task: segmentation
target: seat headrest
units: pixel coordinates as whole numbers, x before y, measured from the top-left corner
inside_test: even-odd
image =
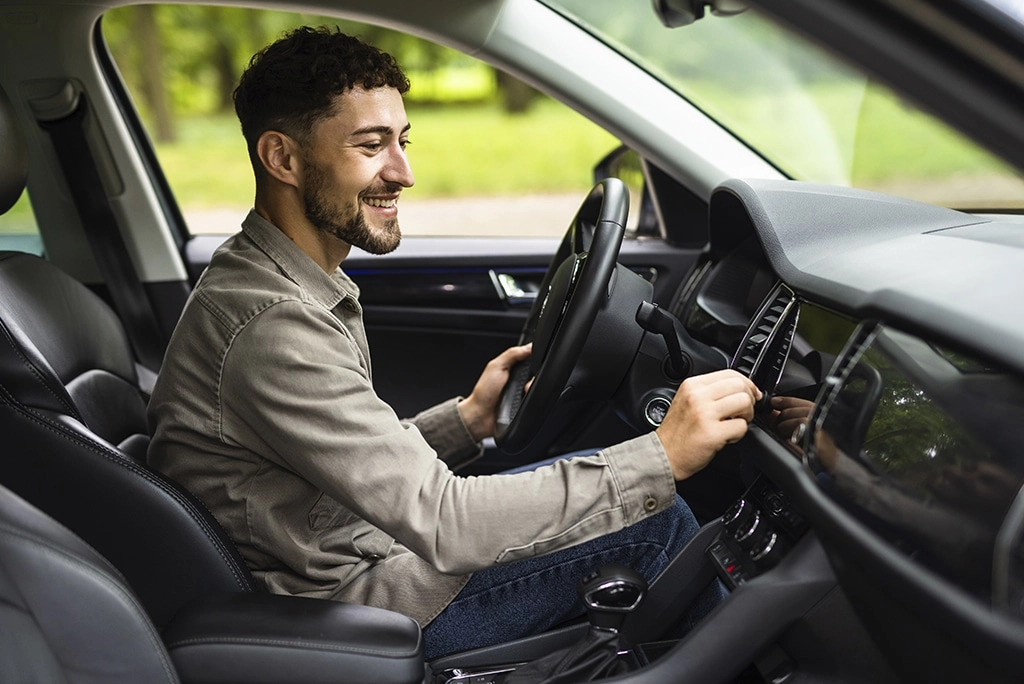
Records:
[[[28,171],[28,156],[24,139],[18,125],[13,106],[5,91],[0,86],[0,214],[7,212],[20,197],[25,188]]]
[[[146,402],[139,388],[132,352],[127,336],[114,311],[97,295],[46,260],[26,253],[0,251],[0,384],[20,403],[35,409],[67,414],[83,422],[95,433],[115,445],[119,445],[130,436],[148,434],[145,412]],[[142,448],[136,448],[131,454],[136,457]]]

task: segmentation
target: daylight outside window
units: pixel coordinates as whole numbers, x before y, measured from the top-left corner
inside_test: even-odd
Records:
[[[1024,207],[1024,183],[1020,174],[953,130],[813,44],[748,9],[732,16],[715,16],[710,13],[689,25],[673,29],[664,27],[651,9],[651,0],[543,0],[665,82],[743,140],[792,179],[857,187],[965,210],[1012,210]],[[993,0],[1004,12],[1022,14],[1019,0]]]
[[[382,28],[311,15],[250,9],[185,5],[140,5],[115,9],[104,15],[102,34],[155,146],[157,156],[192,233],[234,233],[252,204],[255,185],[245,146],[232,106],[231,93],[251,55],[289,29],[301,25],[334,25],[395,55],[412,82],[405,104],[412,125],[409,154],[417,183],[401,195],[402,232],[409,235],[562,236],[592,183],[593,166],[620,143],[610,134],[567,107],[475,59],[421,39]]]

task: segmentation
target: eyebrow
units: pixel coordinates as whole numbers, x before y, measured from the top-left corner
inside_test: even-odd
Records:
[[[381,125],[379,126],[370,126],[355,130],[351,135],[356,136],[370,134],[375,134],[390,135],[394,133],[394,129],[389,126]],[[411,124],[407,123],[399,133],[405,133],[411,129]]]

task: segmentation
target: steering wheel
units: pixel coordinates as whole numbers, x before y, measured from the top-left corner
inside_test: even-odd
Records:
[[[626,185],[615,177],[599,182],[588,194],[570,225],[545,275],[520,337],[520,344],[533,343],[532,357],[513,368],[498,405],[495,442],[502,451],[512,454],[520,453],[533,444],[546,418],[553,412],[558,401],[571,388],[567,386],[602,306],[611,298],[612,283],[629,207],[629,195]],[[523,390],[532,377],[533,381],[528,392]]]

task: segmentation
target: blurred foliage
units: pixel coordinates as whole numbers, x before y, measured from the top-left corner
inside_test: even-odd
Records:
[[[416,179],[414,187],[404,192],[403,197],[416,198],[511,195],[578,192],[581,198],[591,183],[591,167],[619,143],[611,134],[554,100],[543,99],[523,115],[508,115],[497,102],[441,107],[411,103],[407,109],[412,126],[408,153]],[[157,143],[157,152],[162,166],[181,205],[191,208],[210,208],[237,205],[248,206],[252,201],[255,186],[244,143],[233,114],[181,118],[179,139],[173,143]],[[544,144],[548,140],[556,140],[558,144]]]
[[[394,55],[414,84],[406,100],[415,103],[487,102],[495,99],[508,104],[508,111],[525,112],[537,97],[537,92],[510,81],[491,67],[454,50],[390,29],[309,14],[201,5],[138,5],[114,9],[103,16],[103,35],[130,93],[136,94],[139,111],[159,142],[172,142],[176,137],[175,121],[183,117],[232,111],[231,93],[252,55],[293,27],[304,25],[334,25]]]
[[[591,166],[619,143],[615,138],[579,114],[482,62],[451,49],[394,30],[309,14],[193,5],[154,5],[117,8],[104,15],[102,30],[109,49],[155,143],[159,160],[181,206],[187,210],[250,205],[254,192],[252,174],[230,96],[252,55],[293,27],[304,25],[332,25],[394,55],[412,82],[405,99],[413,129],[410,153],[417,181],[409,197],[504,195],[535,193],[585,192],[591,183]]]
[[[0,216],[0,235],[35,235],[38,230],[28,193],[24,191],[12,208]],[[5,242],[5,249],[13,249],[10,242]]]
[[[706,16],[692,25],[667,31],[650,10],[650,0],[554,0],[566,13],[642,65],[749,144],[783,172],[796,179],[867,188],[941,204],[972,209],[1019,207],[1024,200],[1024,183],[1018,173],[929,114],[914,107],[886,87],[867,78],[823,48],[779,26],[752,9],[732,17]]]

